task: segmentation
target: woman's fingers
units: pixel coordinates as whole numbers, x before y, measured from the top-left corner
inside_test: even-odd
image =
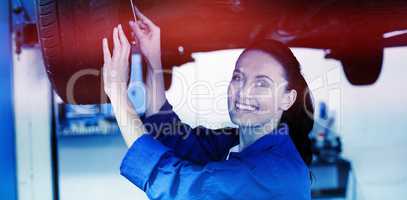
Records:
[[[119,37],[121,44],[122,48],[122,52],[126,55],[123,55],[127,57],[130,52],[130,47],[131,47],[126,35],[125,34],[121,25],[119,25]]]
[[[118,28],[118,32],[119,38],[121,45],[121,46],[123,50],[127,50],[130,46],[130,44],[128,40],[126,35],[125,34],[121,25],[119,25]]]
[[[104,37],[102,44],[103,42],[103,51],[104,63],[110,63],[111,59],[111,55],[108,43],[108,40],[105,38]]]
[[[137,23],[133,21],[130,21],[129,24],[132,30],[135,35],[139,40],[143,38],[143,33],[141,29]]]
[[[139,27],[143,32],[143,33],[148,34],[151,32],[151,29],[148,25],[141,21],[137,21],[137,23]]]
[[[129,42],[126,35],[125,34],[121,25],[119,25],[118,28],[119,33],[119,37],[122,47],[124,47],[129,46]]]
[[[108,68],[111,63],[111,55],[108,43],[108,40],[105,38],[104,37],[102,44],[103,42],[103,48],[104,64],[102,70],[103,79],[104,89],[107,95],[110,92],[107,89],[109,84],[108,83],[108,75],[107,77],[108,71],[107,73]]]
[[[149,31],[153,31],[159,29],[154,23],[154,22],[147,17],[136,7],[134,7],[135,11],[135,12],[137,16],[140,20],[138,21],[141,21],[143,25],[142,28],[146,28],[143,26],[147,26],[147,28]]]
[[[103,79],[104,88],[106,93],[110,97],[112,91],[112,87],[119,83],[127,83],[128,77],[128,69],[129,65],[128,61],[130,53],[130,45],[124,32],[123,27],[119,26],[113,29],[113,43],[114,45],[113,52],[110,51],[109,46],[108,39],[104,38],[102,43],[103,51],[104,65],[102,69]]]
[[[141,16],[141,13],[139,9],[135,6],[134,7],[135,13],[138,19],[139,18],[140,20]]]
[[[121,53],[122,54],[121,57],[123,59],[128,59],[130,52],[131,47],[126,35],[125,34],[121,25],[120,24],[118,28],[119,32],[119,37],[121,44],[122,48]]]
[[[120,57],[119,55],[121,50],[121,46],[119,38],[118,30],[116,26],[113,31],[113,43],[114,41],[113,55],[112,60],[115,60]]]
[[[153,27],[157,26],[147,17],[142,13],[140,11],[136,6],[135,9],[137,17],[147,24],[150,28]]]

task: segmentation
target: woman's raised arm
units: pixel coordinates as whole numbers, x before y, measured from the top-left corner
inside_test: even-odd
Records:
[[[128,147],[130,147],[139,137],[143,135],[146,131],[142,122],[137,114],[131,106],[130,102],[127,96],[127,87],[129,64],[130,49],[131,49],[130,45],[124,33],[121,25],[113,29],[113,41],[114,42],[113,55],[111,55],[107,39],[103,39],[103,53],[104,57],[103,74],[103,80],[105,93],[106,93],[111,101],[115,116],[123,137]]]
[[[165,96],[165,92],[163,76],[164,71],[161,64],[160,33],[160,28],[144,15],[135,7],[137,22],[130,21],[130,26],[133,30],[133,34],[143,56],[146,60],[148,67],[146,84],[147,102],[145,119],[143,120],[148,132],[152,134],[157,139],[168,147],[172,148],[176,155],[188,160],[198,163],[206,163],[210,161],[223,159],[227,154],[229,150],[232,146],[236,145],[238,141],[238,137],[236,129],[223,129],[213,130],[200,126],[201,127],[192,128],[188,125],[182,122],[172,109]],[[177,133],[172,132],[177,131]]]
[[[148,67],[146,85],[147,96],[146,115],[147,117],[159,112],[161,107],[163,106],[166,100],[165,93],[162,64],[161,59],[160,32],[160,28],[157,26],[149,19],[145,16],[136,8],[137,21],[130,21],[129,24],[133,32],[134,37],[135,35],[135,40],[139,47],[141,52],[146,60]]]

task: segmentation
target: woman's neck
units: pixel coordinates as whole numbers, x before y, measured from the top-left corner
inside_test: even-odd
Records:
[[[240,139],[239,147],[239,151],[241,151],[252,144],[259,139],[264,136],[273,131],[278,125],[278,123],[272,122],[269,123],[262,126],[254,127],[239,126],[239,141]]]

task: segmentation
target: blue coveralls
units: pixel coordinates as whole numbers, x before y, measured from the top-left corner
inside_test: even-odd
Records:
[[[182,199],[189,200],[214,199],[218,200],[229,199],[255,200],[259,199],[282,200],[311,200],[309,169],[300,156],[287,131],[275,131],[262,137],[242,151],[235,153],[230,153],[229,158],[226,160],[230,148],[238,144],[239,140],[237,129],[231,128],[213,130],[202,127],[192,128],[181,122],[177,115],[172,111],[172,107],[167,101],[158,113],[143,120],[149,134],[145,134],[135,141],[124,157],[121,167],[121,174],[138,187],[146,192],[147,196],[151,199]]]

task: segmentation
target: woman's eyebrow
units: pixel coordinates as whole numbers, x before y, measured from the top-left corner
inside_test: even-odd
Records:
[[[272,79],[265,75],[260,75],[256,76],[256,79],[259,79],[264,78],[269,80],[274,83],[274,81]]]

